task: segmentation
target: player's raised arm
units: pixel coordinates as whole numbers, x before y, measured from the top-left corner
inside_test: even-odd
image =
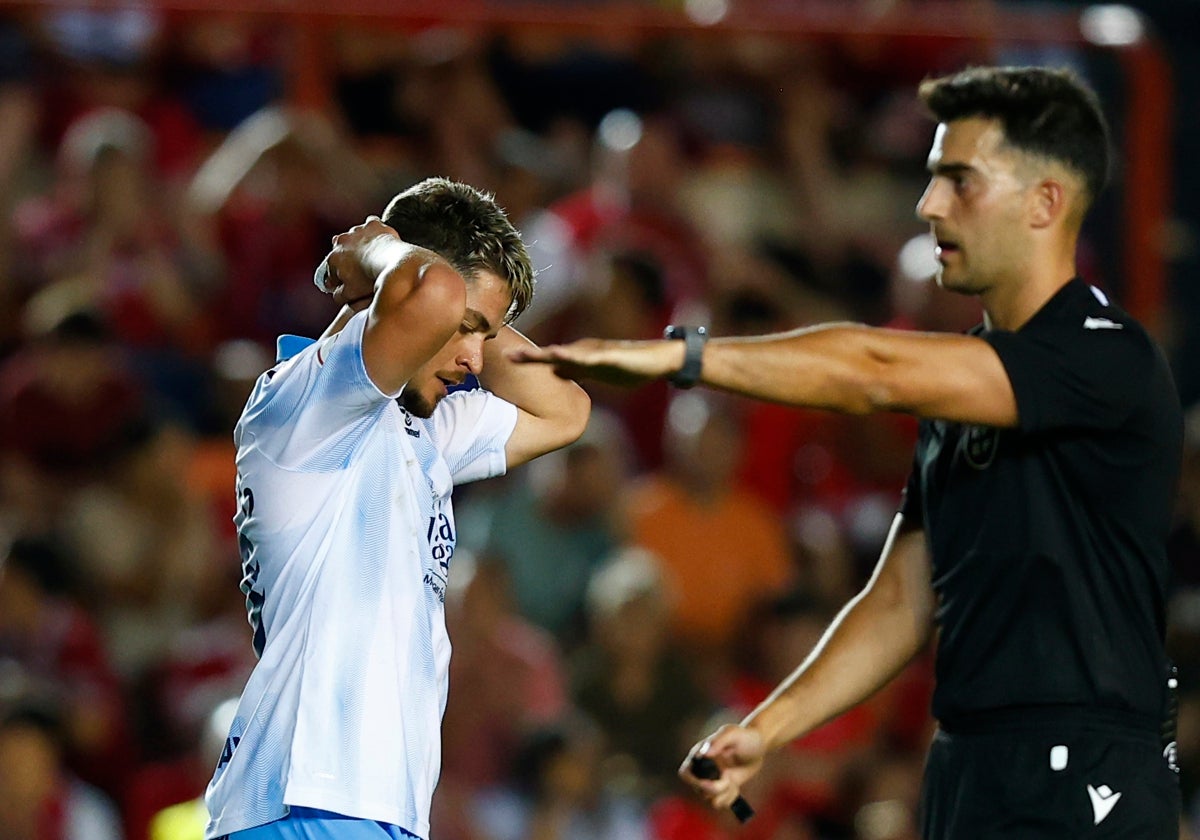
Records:
[[[346,306],[324,334],[329,335],[341,329],[357,309],[371,308],[363,339],[363,355],[368,375],[383,392],[392,393],[403,387],[419,367],[430,359],[460,328],[466,307],[466,287],[462,276],[441,257],[431,251],[404,242],[393,229],[372,216],[367,221],[334,238],[334,247],[326,260],[325,289]]]
[[[485,365],[481,381],[494,394],[516,405],[519,412],[516,426],[505,447],[506,465],[511,468],[575,441],[583,432],[590,414],[591,402],[585,391],[573,381],[559,377],[548,367],[516,364],[509,357],[510,353],[521,347],[537,347],[531,341],[510,326],[506,326],[485,347]]]

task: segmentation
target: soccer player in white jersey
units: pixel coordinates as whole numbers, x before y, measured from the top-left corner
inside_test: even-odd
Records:
[[[431,799],[440,769],[440,726],[447,695],[449,647],[442,604],[457,533],[450,498],[453,485],[494,475],[575,440],[586,426],[591,402],[578,386],[547,369],[510,363],[506,353],[528,341],[508,325],[531,301],[533,272],[520,237],[490,197],[462,184],[431,178],[396,196],[383,215],[334,238],[325,284],[343,308],[324,336],[259,377],[236,429],[239,511],[236,518],[244,573],[243,583],[259,663],[248,680],[206,798],[211,817],[205,837],[236,840],[428,838]],[[447,392],[470,375],[477,375],[486,389]]]

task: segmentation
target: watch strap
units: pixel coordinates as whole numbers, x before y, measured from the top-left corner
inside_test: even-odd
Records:
[[[663,337],[668,340],[682,340],[685,344],[684,363],[680,369],[667,377],[668,381],[677,388],[684,389],[691,388],[699,382],[701,375],[703,349],[708,337],[707,329],[702,326],[689,326],[671,325],[664,330]]]

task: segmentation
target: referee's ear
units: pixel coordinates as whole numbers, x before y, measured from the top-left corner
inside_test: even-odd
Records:
[[[1071,203],[1070,191],[1061,180],[1054,178],[1044,178],[1034,186],[1031,192],[1029,206],[1029,220],[1032,227],[1039,230],[1052,227],[1062,222],[1068,216]]]

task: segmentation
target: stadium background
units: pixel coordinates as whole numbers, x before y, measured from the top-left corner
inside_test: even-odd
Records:
[[[1200,398],[1200,288],[1197,284],[1200,3],[1168,0],[1119,7],[942,0],[571,2],[166,0],[156,3],[0,3],[0,524],[5,554],[0,584],[0,838],[185,839],[198,823],[195,809],[156,813],[200,794],[216,757],[205,729],[252,667],[232,525],[232,425],[254,377],[270,363],[277,333],[318,334],[333,313],[310,279],[329,241],[417,178],[441,173],[494,191],[532,246],[542,288],[519,326],[540,342],[587,335],[655,337],[669,321],[710,322],[716,334],[753,333],[839,318],[916,328],[961,329],[978,317],[972,305],[930,290],[931,250],[913,214],[932,128],[915,107],[914,83],[971,62],[1072,65],[1100,90],[1116,129],[1117,179],[1088,226],[1081,270],[1149,324],[1171,354],[1185,406]],[[930,663],[924,656],[876,699],[782,753],[748,794],[762,814],[746,828],[702,809],[671,777],[686,747],[718,718],[743,713],[795,664],[870,568],[905,478],[914,426],[901,418],[839,418],[693,393],[672,396],[661,383],[628,393],[591,388],[597,414],[582,442],[498,482],[460,489],[455,587],[447,603],[455,654],[434,834],[440,840],[540,838],[909,838],[928,718]],[[1175,535],[1171,644],[1184,672],[1180,746],[1189,827],[1200,819],[1195,767],[1200,731],[1200,415],[1193,411]],[[14,720],[38,720],[50,738],[30,737]]]

